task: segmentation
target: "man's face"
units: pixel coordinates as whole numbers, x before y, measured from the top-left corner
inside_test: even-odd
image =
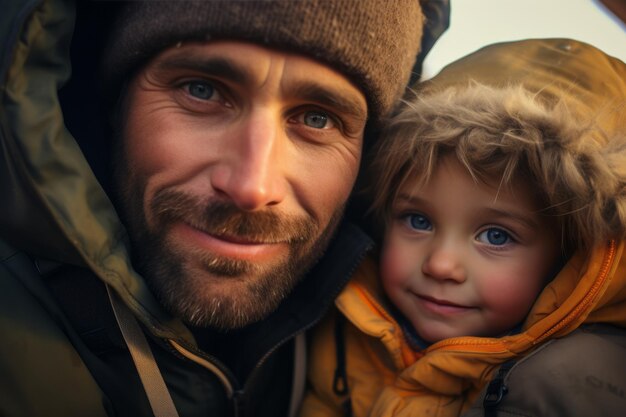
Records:
[[[166,50],[155,58],[133,78],[128,88],[121,142],[116,163],[116,180],[122,213],[130,234],[135,264],[166,308],[192,324],[228,328],[239,327],[261,319],[273,310],[324,250],[338,222],[356,177],[360,160],[367,109],[364,95],[341,74],[321,64],[301,56],[279,52],[241,42],[215,42],[208,44],[187,44]]]

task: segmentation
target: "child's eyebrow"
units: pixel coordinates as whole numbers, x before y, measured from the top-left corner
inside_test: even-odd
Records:
[[[528,228],[535,229],[539,227],[539,223],[530,215],[520,212],[495,208],[485,208],[485,212],[490,216],[502,218],[512,219],[512,220],[522,224]]]
[[[404,192],[401,193],[396,196],[396,201],[400,201],[408,203],[416,204],[417,203],[424,203],[428,202],[424,199],[414,194]]]

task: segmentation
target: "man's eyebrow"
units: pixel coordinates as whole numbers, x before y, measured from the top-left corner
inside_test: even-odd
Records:
[[[253,78],[249,71],[229,60],[221,57],[200,57],[187,55],[175,55],[168,57],[157,63],[157,70],[166,71],[180,69],[186,69],[226,79],[236,83],[245,83]],[[287,95],[323,105],[360,120],[367,120],[367,109],[363,107],[363,102],[355,98],[351,95],[335,89],[328,88],[318,83],[305,81],[297,81],[290,88]]]
[[[328,88],[318,83],[303,81],[299,81],[290,86],[289,96],[319,104],[354,118],[365,121],[367,118],[367,109],[363,107],[363,102],[354,97],[351,94],[342,92],[341,90]]]
[[[252,77],[245,68],[237,65],[230,60],[219,57],[202,57],[175,55],[170,57],[165,58],[157,64],[157,69],[165,71],[171,70],[182,69],[192,70],[209,75],[227,79],[237,83],[244,83]]]

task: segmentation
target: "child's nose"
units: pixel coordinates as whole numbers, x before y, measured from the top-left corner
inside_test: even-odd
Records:
[[[460,283],[464,282],[466,278],[466,273],[462,263],[460,251],[453,247],[441,245],[433,248],[426,258],[422,266],[422,272],[425,276],[441,280],[451,280]]]

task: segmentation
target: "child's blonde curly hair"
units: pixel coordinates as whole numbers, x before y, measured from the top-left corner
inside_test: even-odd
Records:
[[[541,213],[554,217],[561,231],[564,245],[570,250],[577,247],[588,247],[610,238],[620,239],[626,236],[626,124],[617,132],[604,132],[595,121],[606,113],[626,113],[625,103],[609,103],[597,115],[577,114],[568,107],[567,102],[526,90],[523,86],[493,87],[473,82],[463,87],[452,87],[406,100],[383,134],[369,167],[371,210],[382,224],[390,219],[391,206],[399,190],[408,179],[419,185],[427,182],[443,156],[453,154],[476,181],[498,181],[501,187],[511,186],[514,177],[530,182],[545,206]]]

